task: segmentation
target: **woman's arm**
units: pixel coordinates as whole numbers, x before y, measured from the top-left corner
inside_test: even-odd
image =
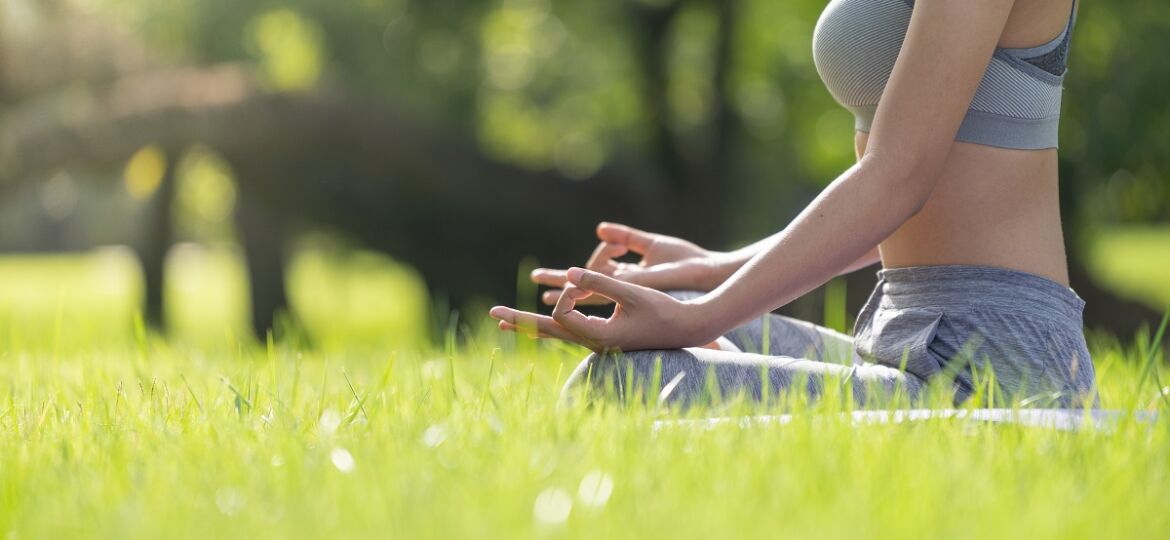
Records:
[[[695,346],[708,343],[740,323],[793,300],[846,269],[924,207],[944,166],[957,132],[991,58],[1015,0],[917,0],[904,43],[878,106],[864,157],[832,183],[781,232],[766,240],[764,247],[710,294],[683,303],[655,290],[580,269],[569,270],[568,282],[551,318],[500,306],[491,310],[503,329],[527,331],[580,343],[597,350]],[[619,304],[610,318],[587,317],[574,309],[575,303],[597,292]]]
[[[713,284],[711,289],[726,281],[755,256],[764,251],[777,240],[785,231],[781,231],[756,242],[733,251],[714,254],[712,258],[717,262],[711,265],[712,273],[710,280]],[[844,275],[872,265],[880,261],[880,255],[879,248],[875,245],[863,255],[843,269],[838,275]]]
[[[739,249],[729,252],[709,251],[683,239],[644,231],[618,223],[601,222],[596,230],[600,242],[586,264],[585,268],[628,282],[660,290],[694,290],[706,292],[718,287],[754,256],[765,248],[774,235]],[[531,274],[532,282],[552,288],[541,294],[542,302],[555,306],[567,281],[565,269],[537,268]],[[851,272],[880,261],[879,250],[875,247],[848,267],[843,273]],[[638,263],[621,262],[616,259],[630,253],[642,256]],[[581,304],[607,304],[608,299],[593,297]]]
[[[904,43],[878,107],[864,157],[823,191],[785,230],[768,240],[768,245],[712,293],[691,302],[701,307],[702,338],[717,335],[762,312],[781,306],[827,281],[897,229],[924,206],[945,163],[955,135],[982,78],[1012,7],[1013,0],[919,0],[915,5]]]

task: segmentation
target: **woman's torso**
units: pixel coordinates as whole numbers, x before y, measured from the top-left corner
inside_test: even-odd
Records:
[[[1055,150],[1026,151],[1002,149],[968,143],[956,142],[932,195],[922,210],[880,244],[882,267],[891,268],[929,265],[960,264],[1002,267],[1039,275],[1068,286],[1066,257],[1059,210],[1056,155]],[[867,134],[857,133],[856,142],[859,155],[864,153]]]
[[[961,264],[1003,267],[1040,275],[1064,285],[1068,284],[1066,256],[1060,218],[1056,149],[1015,150],[962,142],[955,142],[931,197],[923,209],[880,245],[883,266],[887,268],[930,265]],[[1024,48],[1047,42],[1062,31],[1067,23],[1071,0],[1017,0],[998,45],[1007,48]],[[858,157],[864,155],[869,134],[856,132],[855,146]]]

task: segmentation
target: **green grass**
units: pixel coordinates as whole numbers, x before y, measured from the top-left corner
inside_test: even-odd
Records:
[[[922,424],[853,426],[834,417],[835,401],[789,406],[798,419],[784,426],[653,429],[653,421],[680,415],[651,407],[556,407],[560,385],[584,352],[576,348],[500,335],[479,316],[465,317],[457,336],[432,345],[416,276],[384,259],[366,255],[342,259],[320,252],[302,252],[293,263],[293,307],[307,320],[303,334],[261,344],[242,338],[242,277],[233,251],[215,251],[172,258],[175,335],[167,339],[142,330],[133,313],[140,291],[132,260],[117,250],[82,256],[0,259],[0,533],[10,537],[502,537],[951,537],[1157,537],[1170,530],[1170,422],[1152,377],[1139,385],[1146,357],[1163,366],[1163,353],[1098,335],[1091,340],[1105,406],[1162,410],[1154,426],[1123,423],[1114,430],[1067,432],[1012,426],[930,422]],[[731,402],[722,414],[780,412]]]

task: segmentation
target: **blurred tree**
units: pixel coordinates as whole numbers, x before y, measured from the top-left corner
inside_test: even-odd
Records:
[[[543,0],[362,0],[358,1],[114,0],[7,0],[0,12],[0,183],[36,179],[64,167],[118,169],[143,146],[159,144],[173,167],[193,144],[218,154],[238,182],[238,228],[248,253],[257,330],[265,328],[284,301],[280,271],[285,236],[301,225],[330,226],[419,267],[435,291],[447,291],[456,302],[479,294],[512,298],[517,259],[535,253],[547,264],[578,263],[590,247],[592,222],[617,218],[722,247],[776,230],[852,161],[852,120],[826,93],[811,62],[811,34],[824,0],[600,0],[586,3]],[[1085,233],[1098,223],[1168,219],[1169,110],[1165,96],[1170,68],[1153,57],[1169,40],[1167,8],[1160,0],[1134,0],[1123,10],[1092,2],[1083,7],[1074,39],[1062,141],[1063,194],[1071,241],[1074,287],[1090,301],[1089,321],[1125,331],[1149,317],[1149,310],[1115,300],[1084,272],[1079,249]],[[154,237],[141,250],[146,258],[157,257],[172,235],[155,212]],[[851,309],[863,300],[874,278],[863,272],[849,282]],[[815,318],[816,299],[791,308]],[[1115,45],[1122,28],[1133,47]],[[173,187],[152,194],[165,200]]]

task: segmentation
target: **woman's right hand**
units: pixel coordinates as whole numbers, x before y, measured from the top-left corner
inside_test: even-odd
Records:
[[[660,234],[646,232],[620,224],[601,222],[597,228],[597,236],[601,241],[586,264],[586,268],[624,281],[660,290],[709,290],[718,285],[717,277],[721,254],[704,249],[687,240]],[[532,272],[531,278],[535,283],[554,288],[542,294],[542,301],[549,305],[555,305],[567,280],[566,270],[539,268]],[[637,264],[614,260],[631,252],[643,257]],[[609,300],[599,295],[593,295],[577,303],[608,303]]]

